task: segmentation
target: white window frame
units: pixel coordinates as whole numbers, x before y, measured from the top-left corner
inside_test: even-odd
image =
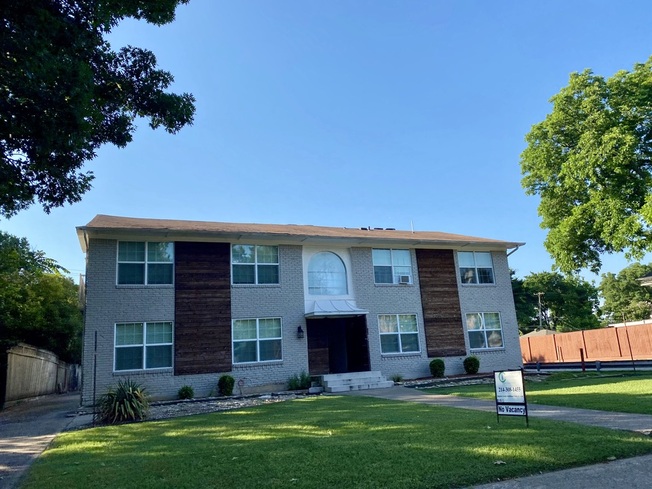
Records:
[[[491,252],[469,251],[458,251],[458,265],[460,281],[464,285],[478,285],[482,286],[489,285],[495,285],[496,281],[495,273],[495,269],[493,261],[493,255]],[[476,256],[477,254],[488,255],[491,262],[491,267],[482,266],[478,266]],[[481,269],[490,269],[492,281],[490,282],[479,282],[479,271]],[[463,266],[461,262],[461,254],[470,254],[473,258],[473,266]],[[473,270],[473,281],[471,282],[466,281],[465,276],[467,272]],[[466,273],[462,273],[462,269],[468,270]]]
[[[280,249],[278,245],[259,245],[244,243],[231,243],[231,281],[232,285],[241,286],[261,285],[266,286],[271,286],[280,285]],[[250,246],[254,247],[254,261],[251,263],[234,263],[234,257],[233,250],[235,246]],[[234,280],[235,275],[233,269],[237,266],[253,266],[254,270],[254,283],[235,283]],[[278,281],[269,283],[259,283],[259,266],[277,266],[277,273]],[[276,248],[277,254],[276,252],[277,259],[276,263],[264,263],[258,261],[258,248],[263,246]]]
[[[173,368],[174,360],[174,323],[171,321],[150,321],[146,322],[140,321],[125,321],[114,324],[114,337],[113,372],[118,373],[140,371],[149,371],[168,370]],[[123,348],[134,348],[139,346],[143,351],[141,368],[125,369],[117,369],[117,350]],[[153,347],[156,346],[169,346],[171,350],[171,361],[169,366],[147,368],[147,353],[148,347]],[[118,326],[123,325],[129,325],[132,324],[141,325],[143,329],[142,333],[143,339],[143,343],[138,343],[121,345],[117,345],[117,336]],[[148,343],[147,337],[148,331],[148,325],[161,324],[170,324],[172,342],[152,343]]]
[[[502,320],[500,312],[490,311],[488,312],[470,312],[465,314],[465,329],[466,329],[469,342],[469,347],[472,352],[488,351],[495,350],[501,350],[505,348]],[[471,333],[477,333],[482,332],[484,347],[471,347]],[[486,326],[485,315],[489,314],[497,315],[499,328],[492,328],[488,329]],[[501,342],[501,346],[490,346],[490,339],[491,333],[497,331],[500,333]],[[470,329],[469,326],[469,320],[470,316],[480,316],[480,328]]]
[[[377,321],[378,319],[378,326],[381,355],[405,355],[412,354],[416,355],[421,353],[421,342],[419,338],[419,323],[417,314],[409,313],[397,314],[378,314]],[[380,324],[382,316],[391,316],[396,318],[398,329],[396,332],[388,332],[384,333],[380,331]],[[385,336],[391,336],[393,335],[398,337],[399,352],[383,352],[382,337]],[[414,350],[404,351],[401,335],[403,334],[416,335],[418,349]],[[416,331],[411,331],[401,332],[401,325],[400,316],[409,316],[413,317],[416,325]]]
[[[405,275],[409,276],[408,285],[413,284],[412,261],[412,254],[409,249],[379,248],[374,248],[372,251],[372,263],[374,270],[374,284],[379,285],[400,285],[399,277]],[[377,266],[380,267],[385,267],[388,265],[377,265],[374,261],[374,251],[390,251],[390,264],[392,272],[392,282],[377,282],[375,270]],[[406,265],[398,265],[394,263],[394,253],[395,251],[407,252],[410,260],[409,271],[406,273],[397,273],[395,269],[398,268],[406,268]]]
[[[349,294],[348,279],[348,271],[343,259],[336,253],[331,251],[322,251],[312,255],[308,263],[307,278],[308,276],[308,293],[312,296],[346,296]],[[335,287],[321,286],[316,286],[313,279],[316,274],[326,274],[330,273],[322,270],[314,270],[315,260],[318,257],[323,255],[335,258],[337,264],[341,266],[341,276],[337,272],[336,275],[340,280],[339,287],[343,287],[343,291],[341,290],[337,293],[317,293],[319,292],[323,292],[322,289],[334,288]]]
[[[232,353],[233,365],[240,365],[263,364],[278,362],[283,362],[283,322],[281,317],[267,317],[265,318],[244,318],[232,319],[232,329],[231,333],[232,343]],[[244,361],[236,362],[235,343],[254,342],[256,343],[256,361]],[[256,338],[248,339],[240,339],[236,340],[234,332],[236,326],[236,322],[241,321],[252,321],[256,320]],[[270,341],[272,340],[280,342],[280,358],[260,361],[260,341]],[[280,336],[276,337],[270,337],[260,338],[260,320],[269,320],[279,320],[280,332]]]
[[[122,240],[117,242],[116,251],[116,285],[121,286],[169,286],[174,285],[175,247],[174,242],[168,241],[132,241]],[[143,264],[144,270],[143,283],[131,284],[119,283],[120,273],[119,274],[120,264]],[[138,261],[120,260],[120,243],[142,243],[145,245],[143,261]],[[165,283],[149,284],[149,265],[158,265],[170,265],[172,269],[171,280],[169,283]],[[149,244],[158,244],[163,243],[167,245],[172,245],[172,262],[166,261],[149,261],[148,256]]]

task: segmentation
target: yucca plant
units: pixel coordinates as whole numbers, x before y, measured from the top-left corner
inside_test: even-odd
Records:
[[[115,388],[110,387],[107,393],[101,396],[98,403],[99,417],[102,422],[112,424],[129,421],[135,421],[144,419],[147,415],[149,410],[149,396],[145,393],[145,389],[139,384],[129,379],[119,381]]]

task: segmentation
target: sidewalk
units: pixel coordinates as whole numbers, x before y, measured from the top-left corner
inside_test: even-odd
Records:
[[[647,435],[652,433],[652,415],[631,414],[540,405],[528,404],[528,413],[530,417],[537,417],[560,421],[565,421],[605,428],[639,432]],[[443,395],[434,395],[422,393],[418,389],[398,386],[386,389],[376,389],[344,393],[348,395],[357,395],[412,402],[484,411],[496,413],[495,402],[470,398],[466,398]]]
[[[32,462],[45,450],[58,433],[72,426],[76,419],[76,411],[80,401],[79,392],[60,395],[50,395],[31,400],[27,400],[0,411],[0,488],[5,489],[12,489],[17,487],[18,483]]]
[[[593,489],[623,487],[630,489],[650,488],[652,479],[652,454],[638,457],[554,472],[533,476],[477,486],[476,489]],[[619,430],[632,431],[648,435],[652,434],[652,415],[631,414],[529,404],[528,409],[529,416]],[[392,388],[350,392],[344,395],[355,395],[426,404],[484,411],[495,413],[495,403],[490,401],[441,395],[432,395],[423,393],[416,389],[398,386]]]

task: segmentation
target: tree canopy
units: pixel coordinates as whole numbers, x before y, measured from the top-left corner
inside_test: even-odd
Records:
[[[636,262],[622,270],[616,275],[612,273],[603,274],[599,289],[604,300],[602,308],[606,321],[610,323],[641,320],[652,317],[652,288],[642,285],[638,279],[652,272],[652,264],[644,265]]]
[[[589,70],[571,74],[569,84],[551,99],[553,107],[543,122],[534,125],[526,137],[527,145],[521,156],[522,184],[528,194],[540,196],[539,214],[542,219],[541,226],[549,231],[544,244],[562,272],[571,272],[587,268],[597,273],[601,266],[601,253],[624,252],[628,258],[639,259],[652,247],[652,57],[647,62],[634,65],[633,71],[621,71],[606,79]]]
[[[529,274],[523,281],[512,276],[512,281],[515,300],[517,307],[517,318],[520,331],[525,333],[536,329],[539,323],[538,312],[538,300],[537,293],[541,292],[541,320],[543,328],[563,332],[591,329],[601,327],[597,314],[599,306],[598,289],[587,281],[574,276],[568,277],[556,272],[543,272]],[[516,280],[517,286],[513,287]]]
[[[536,291],[531,291],[524,286],[524,280],[516,277],[514,270],[510,270],[512,289],[514,299],[517,322],[520,331],[524,333],[530,332],[537,327],[538,315]]]
[[[23,342],[52,351],[65,361],[78,363],[81,356],[81,338],[83,323],[79,302],[77,286],[71,280],[60,272],[64,270],[42,252],[31,249],[26,239],[0,232],[0,348],[5,349],[19,342]]]
[[[0,4],[0,214],[8,218],[37,200],[48,213],[52,208],[79,201],[92,184],[93,172],[83,170],[84,163],[94,158],[99,147],[107,143],[123,147],[131,141],[136,117],[148,118],[151,128],[161,127],[174,134],[194,119],[194,97],[186,92],[181,95],[165,92],[174,80],[171,74],[156,68],[156,59],[152,51],[130,46],[114,51],[104,37],[122,20],[129,17],[160,25],[174,20],[176,7],[189,0],[96,0],[7,0]]]

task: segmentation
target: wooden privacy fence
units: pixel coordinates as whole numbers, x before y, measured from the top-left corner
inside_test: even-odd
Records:
[[[560,333],[544,336],[521,337],[520,341],[523,363],[535,363],[580,362],[582,349],[585,361],[646,360],[652,359],[652,324],[599,329],[565,333]]]
[[[81,370],[78,365],[69,364],[60,360],[57,356],[48,351],[39,349],[22,343],[9,349],[0,362],[0,407],[7,402],[43,395],[77,390],[80,383]]]

